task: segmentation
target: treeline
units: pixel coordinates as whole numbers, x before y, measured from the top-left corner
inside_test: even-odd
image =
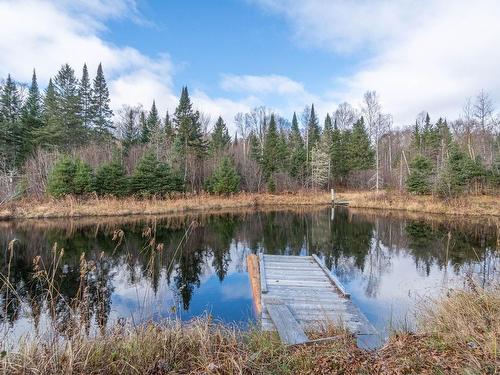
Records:
[[[67,194],[83,195],[93,193],[104,195],[166,196],[177,191],[227,193],[239,191],[293,191],[301,189],[326,189],[336,186],[354,188],[397,189],[419,194],[435,194],[453,196],[466,192],[498,191],[500,180],[500,153],[499,118],[488,95],[482,92],[473,100],[467,101],[462,118],[451,122],[441,117],[434,123],[426,111],[419,114],[414,124],[402,127],[393,125],[391,116],[383,112],[376,93],[368,90],[359,109],[344,102],[321,120],[312,105],[293,115],[291,121],[264,107],[236,115],[232,133],[221,116],[213,123],[207,115],[194,109],[186,86],[182,90],[178,105],[174,112],[161,116],[154,100],[149,112],[141,107],[123,106],[114,117],[111,110],[109,94],[101,64],[92,81],[84,64],[80,80],[76,78],[74,70],[66,63],[41,93],[34,73],[30,86],[18,83],[9,75],[0,88],[0,168],[2,175],[3,200],[22,194],[42,196],[48,193],[56,197]]]

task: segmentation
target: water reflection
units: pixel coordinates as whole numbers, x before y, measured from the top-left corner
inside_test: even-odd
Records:
[[[407,314],[421,298],[460,284],[466,274],[474,275],[483,286],[498,278],[498,223],[485,221],[479,223],[447,221],[442,218],[423,218],[341,209],[332,212],[329,208],[304,211],[248,212],[190,215],[181,217],[100,219],[89,219],[57,221],[24,221],[0,223],[1,273],[9,279],[9,288],[3,278],[0,296],[0,318],[11,339],[52,322],[63,332],[69,327],[65,326],[76,300],[81,302],[79,312],[89,332],[103,330],[112,322],[122,318],[138,321],[175,316],[186,319],[209,312],[216,318],[226,321],[246,322],[253,317],[252,303],[245,262],[246,255],[260,251],[272,254],[319,254],[345,284],[355,302],[375,325],[383,331],[396,320],[414,320]],[[44,269],[48,271],[52,283],[33,276]]]

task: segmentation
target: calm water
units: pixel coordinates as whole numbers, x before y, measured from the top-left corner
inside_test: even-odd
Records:
[[[69,304],[79,293],[86,296],[86,315],[90,332],[101,332],[121,318],[137,323],[145,320],[177,317],[185,320],[208,313],[218,320],[245,325],[255,319],[246,265],[246,255],[261,251],[271,254],[318,254],[345,285],[355,302],[384,336],[391,326],[413,326],[415,309],[421,302],[450,288],[463,287],[465,274],[473,277],[481,284],[486,285],[499,278],[500,265],[498,227],[484,219],[478,223],[447,221],[442,218],[413,218],[392,214],[326,208],[306,211],[244,212],[176,217],[132,219],[128,218],[0,222],[0,271],[5,277],[8,273],[15,292],[1,281],[0,310],[0,332],[3,342],[12,344],[25,333],[43,332],[50,321],[62,328],[70,313]],[[54,280],[61,291],[49,299],[39,281],[34,281],[34,257],[39,256],[37,268],[54,269],[53,249],[54,244],[65,253],[55,267]],[[84,287],[81,286],[80,267],[82,252],[89,268]],[[9,250],[8,243],[15,239],[13,251]]]

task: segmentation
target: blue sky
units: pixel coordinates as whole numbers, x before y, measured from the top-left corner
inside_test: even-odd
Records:
[[[68,62],[80,75],[82,63],[87,62],[91,73],[102,61],[110,89],[113,109],[118,116],[122,106],[142,104],[147,109],[154,98],[162,111],[174,109],[182,86],[188,84],[195,106],[214,119],[221,114],[230,125],[237,112],[248,111],[254,106],[265,105],[287,117],[314,102],[322,117],[345,100],[360,109],[364,92],[376,89],[385,112],[392,114],[396,126],[412,123],[419,111],[429,111],[432,119],[442,115],[455,120],[460,114],[465,101],[484,89],[496,100],[500,99],[500,49],[496,48],[500,31],[500,2],[493,0],[479,0],[472,3],[467,0],[403,0],[399,1],[377,0],[222,0],[218,1],[100,0],[0,0],[0,77],[12,74],[17,81],[29,82],[34,66],[43,86],[62,64]]]

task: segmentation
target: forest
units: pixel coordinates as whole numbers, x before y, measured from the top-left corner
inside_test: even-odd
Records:
[[[466,100],[460,118],[452,120],[422,111],[412,124],[394,124],[391,115],[383,111],[378,94],[374,91],[366,91],[358,107],[345,102],[320,117],[312,103],[299,110],[289,119],[264,106],[237,115],[229,125],[220,117],[213,119],[205,113],[196,110],[196,104],[191,101],[187,87],[183,87],[176,109],[158,109],[154,100],[148,111],[141,106],[123,106],[113,114],[110,97],[103,69],[100,64],[93,79],[84,64],[80,77],[70,65],[64,64],[43,90],[39,87],[34,69],[31,83],[18,82],[9,74],[0,84],[0,202],[6,202],[19,197],[104,196],[168,197],[181,192],[195,193],[206,192],[225,195],[238,192],[289,192],[340,188],[349,189],[398,190],[421,195],[426,194],[444,197],[497,192],[500,185],[500,113],[496,113],[492,98],[484,91]]]

